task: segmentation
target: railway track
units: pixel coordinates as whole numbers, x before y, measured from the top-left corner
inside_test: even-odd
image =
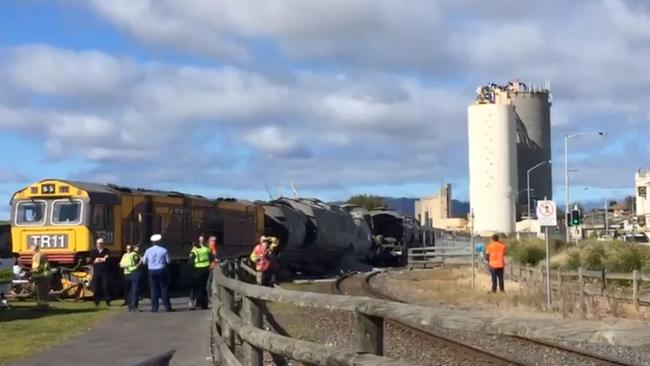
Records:
[[[489,365],[519,365],[523,366],[545,364],[541,359],[533,363],[488,349],[429,329],[423,329],[394,320],[387,320],[387,323],[400,328],[417,336],[425,338],[435,344],[456,350],[461,356],[474,358],[482,364]],[[603,365],[638,366],[626,361],[546,341],[516,336],[501,336],[505,342],[509,343],[509,347],[502,348],[523,350],[528,349],[543,350],[545,354],[552,353],[556,356],[561,355],[566,359],[574,360],[569,364],[578,365]],[[336,294],[364,295],[391,301],[404,302],[379,290],[371,285],[371,279],[382,272],[373,272],[364,274],[351,273],[340,277],[332,284],[332,292]],[[343,287],[347,287],[351,291],[346,291]]]

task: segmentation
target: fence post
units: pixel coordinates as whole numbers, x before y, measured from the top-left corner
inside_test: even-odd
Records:
[[[632,297],[633,305],[638,312],[640,303],[639,305],[638,290],[638,270],[633,270],[633,293]]]
[[[383,339],[384,335],[383,326],[383,318],[367,315],[359,311],[355,311],[355,334],[357,346],[357,352],[362,353],[368,353],[383,356]]]
[[[225,308],[233,312],[234,306],[234,291],[225,287],[221,287],[221,300]],[[234,332],[224,321],[222,325],[223,332],[222,334],[225,342],[229,349],[234,353],[234,347],[235,343],[234,338]]]
[[[584,303],[584,299],[585,285],[584,279],[582,271],[582,267],[579,267],[578,270],[579,291],[579,296],[580,306],[583,307],[587,307]]]
[[[216,279],[216,272],[219,268],[216,268],[212,270],[213,272],[213,280],[211,286],[212,306],[211,313],[212,311],[212,320],[211,331],[216,335],[220,337],[222,336],[222,323],[221,319],[218,314],[219,310],[218,306],[220,306],[220,287]],[[214,343],[214,337],[211,342],[213,361],[218,364],[221,360],[221,353],[219,348],[219,344]]]
[[[242,311],[244,316],[244,320],[248,322],[252,326],[258,328],[262,328],[263,324],[262,310],[260,306],[259,300],[247,297],[243,297],[242,302]],[[244,343],[244,365],[251,366],[261,366],[263,363],[263,350],[248,343]]]
[[[240,261],[238,260],[237,259],[234,263],[234,278],[239,281],[241,281],[242,280],[241,275],[241,270]]]
[[[601,292],[601,296],[604,296],[605,292],[607,288],[607,282],[606,273],[606,269],[602,269],[601,272],[601,279],[602,283]]]

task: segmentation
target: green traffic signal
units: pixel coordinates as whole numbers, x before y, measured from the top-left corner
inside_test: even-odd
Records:
[[[581,224],[581,214],[580,210],[572,210],[571,215],[571,225],[575,226]]]

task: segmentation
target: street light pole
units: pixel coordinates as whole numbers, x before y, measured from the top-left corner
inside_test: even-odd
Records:
[[[530,183],[530,175],[533,170],[545,164],[549,164],[552,162],[549,160],[547,161],[543,161],[539,163],[527,170],[527,212],[529,221],[532,217],[531,214]]]
[[[569,220],[567,219],[569,212],[569,178],[568,171],[569,173],[568,162],[568,140],[575,137],[593,134],[596,134],[601,136],[605,136],[607,132],[599,131],[594,131],[590,132],[586,132],[570,134],[565,134],[564,145],[565,172],[565,223],[566,238],[566,242],[569,243],[570,241]]]
[[[565,226],[566,242],[568,243],[570,242],[569,223],[568,217],[569,209],[569,184],[568,169],[569,171],[568,164],[568,143],[569,135],[565,135],[564,147],[565,173],[565,216],[564,218],[565,222]]]
[[[606,199],[605,204],[605,233],[606,237],[609,237],[608,222],[608,203]]]

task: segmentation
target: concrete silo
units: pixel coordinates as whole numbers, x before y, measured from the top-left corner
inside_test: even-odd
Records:
[[[529,88],[518,82],[513,82],[508,84],[506,91],[511,104],[515,107],[515,111],[517,115],[518,133],[518,191],[523,192],[519,197],[519,202],[524,206],[527,202],[527,196],[525,191],[527,187],[527,171],[539,163],[551,160],[550,105],[550,96],[548,88]],[[550,164],[545,164],[531,171],[530,178],[531,200],[547,198],[552,200],[552,170]]]
[[[474,216],[472,224],[474,233],[481,235],[489,235],[495,233],[511,233],[515,231],[515,224],[517,185],[516,115],[514,107],[493,92],[482,93],[486,90],[480,89],[477,101],[468,107],[469,165],[470,206]]]

